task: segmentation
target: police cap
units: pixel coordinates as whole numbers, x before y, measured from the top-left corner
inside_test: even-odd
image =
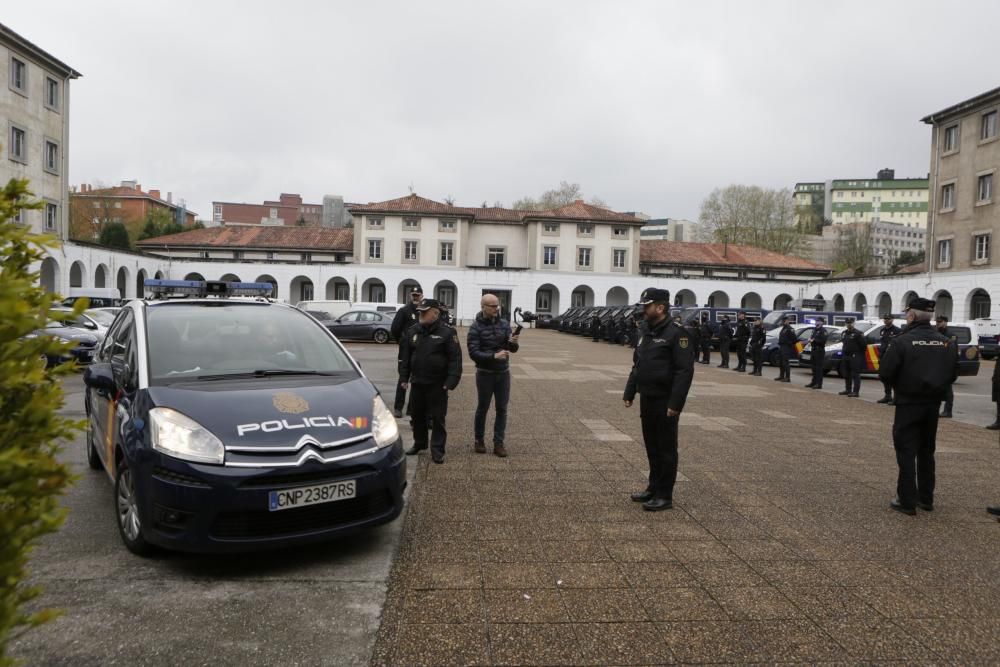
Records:
[[[653,303],[667,303],[669,300],[669,293],[667,290],[656,288],[648,288],[642,292],[638,304],[641,305],[647,305]]]
[[[416,310],[422,312],[434,308],[435,308],[441,311],[442,307],[439,301],[435,299],[422,299],[416,307]]]
[[[934,312],[936,304],[936,301],[918,297],[914,297],[907,305],[907,310],[913,310],[925,312]]]

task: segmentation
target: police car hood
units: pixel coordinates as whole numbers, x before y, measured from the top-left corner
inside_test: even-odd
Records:
[[[363,376],[340,382],[329,378],[292,381],[267,378],[236,381],[204,381],[150,387],[149,396],[154,406],[171,408],[194,420],[217,436],[226,445],[288,446],[307,436],[323,444],[361,436],[371,432],[375,389]]]

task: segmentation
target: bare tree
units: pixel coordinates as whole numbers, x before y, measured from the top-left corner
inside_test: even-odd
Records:
[[[837,271],[854,270],[860,274],[871,273],[874,247],[871,223],[851,223],[840,227],[834,253],[834,267]]]
[[[523,197],[515,201],[512,207],[518,210],[545,210],[557,208],[571,204],[578,200],[584,199],[581,187],[578,183],[570,183],[566,181],[561,181],[558,187],[544,192],[539,198]],[[591,196],[587,202],[592,205],[607,208],[608,206],[603,200],[595,196]]]
[[[718,242],[755,246],[783,254],[793,254],[801,251],[804,243],[803,235],[795,226],[795,207],[791,191],[787,189],[775,190],[755,186],[731,185],[725,188],[714,190],[702,204],[699,220],[704,229],[704,234],[710,234],[713,239]]]

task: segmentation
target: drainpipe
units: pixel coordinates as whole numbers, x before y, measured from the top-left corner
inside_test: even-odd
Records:
[[[939,125],[936,120],[932,131],[934,151],[934,171],[929,186],[933,185],[930,193],[929,204],[928,233],[929,242],[926,251],[926,259],[928,263],[928,273],[925,285],[926,299],[931,296],[930,291],[932,282],[935,263],[936,242],[934,234],[937,210],[936,202],[938,187],[940,160],[939,131]],[[951,256],[954,257],[954,247],[951,247]]]

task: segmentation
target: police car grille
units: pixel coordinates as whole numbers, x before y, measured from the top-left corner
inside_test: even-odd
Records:
[[[346,477],[354,477],[373,472],[373,467],[360,465],[358,466],[348,466],[331,470],[321,470],[288,474],[260,476],[248,479],[240,483],[240,487],[246,489],[269,489],[291,485],[299,485],[313,483],[334,482]]]
[[[192,476],[181,473],[158,466],[153,468],[153,476],[167,482],[202,488],[209,488],[209,486],[197,478]]]
[[[211,535],[218,539],[245,539],[284,536],[313,532],[348,525],[384,515],[390,512],[393,506],[392,496],[387,492],[381,492],[347,500],[326,503],[281,511],[232,512],[222,513],[212,522]]]

